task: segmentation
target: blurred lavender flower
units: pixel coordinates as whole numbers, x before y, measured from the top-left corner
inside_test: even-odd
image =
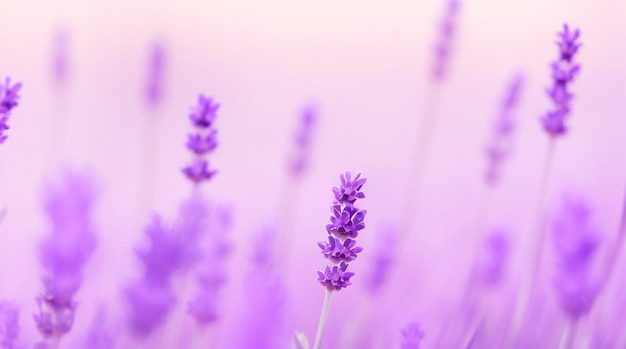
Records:
[[[52,66],[52,74],[55,81],[60,85],[64,84],[67,80],[68,72],[68,47],[69,43],[68,34],[67,30],[59,29],[55,34],[53,41]]]
[[[567,316],[575,320],[586,314],[592,306],[600,286],[598,279],[594,279],[592,272],[594,260],[600,240],[598,235],[590,226],[591,214],[587,205],[583,200],[566,197],[559,216],[553,226],[553,238],[555,253],[557,261],[557,270],[555,278],[555,288],[561,307]]]
[[[432,76],[435,81],[442,81],[447,72],[447,65],[452,49],[452,45],[456,28],[457,15],[460,5],[460,0],[446,0],[446,10],[443,18],[439,26],[439,36],[434,48],[435,60],[432,72]]]
[[[18,336],[19,332],[19,310],[17,306],[3,300],[0,304],[0,347],[7,349],[11,349],[15,348],[15,342]]]
[[[393,264],[396,251],[397,239],[397,230],[394,228],[389,228],[378,232],[377,241],[374,245],[376,250],[370,252],[370,256],[372,259],[372,267],[366,279],[367,290],[371,294],[377,293],[389,277],[389,272]]]
[[[107,330],[105,312],[104,308],[100,308],[96,314],[84,343],[84,347],[91,349],[113,349],[115,346],[115,341],[113,335]]]
[[[241,325],[240,333],[247,334],[236,339],[237,345],[233,347],[243,349],[251,348],[268,349],[285,347],[283,331],[284,313],[284,308],[286,296],[286,288],[282,280],[282,274],[277,270],[274,249],[277,230],[273,228],[265,228],[255,234],[252,245],[251,257],[249,261],[249,272],[244,281],[245,303],[243,316],[239,317]]]
[[[568,25],[564,23],[563,32],[558,34],[560,39],[557,43],[559,50],[559,58],[551,64],[553,85],[547,92],[554,105],[553,109],[548,111],[541,119],[544,128],[551,137],[555,137],[560,136],[566,133],[567,129],[565,125],[565,120],[569,114],[570,110],[570,104],[573,96],[568,89],[569,85],[580,71],[580,65],[574,62],[573,59],[581,44],[577,42],[581,32],[577,29],[571,32]]]
[[[358,173],[352,179],[352,175],[349,171],[340,175],[341,186],[332,188],[335,200],[331,208],[331,223],[326,228],[329,235],[329,242],[321,242],[317,244],[322,250],[322,254],[334,264],[340,265],[327,266],[324,271],[318,271],[318,281],[329,290],[337,291],[350,285],[350,279],[355,273],[347,272],[348,262],[353,261],[362,250],[353,239],[357,237],[360,230],[365,229],[364,220],[367,212],[353,205],[357,200],[366,197],[360,190],[367,180]]]
[[[217,146],[217,131],[212,127],[220,104],[214,103],[213,99],[200,95],[198,98],[198,104],[193,108],[189,117],[192,124],[195,128],[195,132],[188,135],[187,147],[194,155],[192,162],[182,170],[186,177],[195,184],[200,184],[211,179],[215,175],[217,171],[209,169],[209,163],[205,156],[214,151]]]
[[[478,276],[484,285],[489,286],[494,286],[500,283],[504,276],[507,262],[510,252],[510,244],[508,238],[504,232],[496,230],[487,236],[484,243],[483,253],[480,260],[478,268]]]
[[[18,94],[22,87],[22,83],[17,83],[11,86],[11,79],[7,77],[4,84],[0,83],[0,144],[4,143],[8,137],[8,136],[3,133],[10,128],[7,124],[11,114],[11,112],[18,104],[18,100],[20,99],[20,95]]]
[[[512,145],[512,137],[515,126],[513,118],[513,113],[514,109],[518,103],[520,93],[523,83],[523,79],[521,75],[517,75],[511,81],[504,99],[501,105],[499,114],[493,126],[492,138],[486,149],[486,153],[488,161],[488,165],[485,178],[488,185],[493,185],[497,184],[500,178],[500,169],[503,162],[507,159],[510,154]]]
[[[402,337],[401,349],[420,349],[420,343],[424,336],[424,332],[421,330],[420,325],[416,322],[411,322],[401,331]]]
[[[309,164],[310,151],[313,135],[314,128],[318,117],[318,112],[316,108],[312,106],[307,106],[302,111],[300,115],[300,123],[299,127],[294,135],[295,153],[289,162],[289,167],[291,174],[295,177],[301,177],[306,170]]]
[[[188,313],[193,317],[197,324],[204,326],[219,320],[219,314],[218,305],[219,295],[228,281],[225,268],[225,263],[231,253],[231,245],[227,238],[228,232],[232,223],[231,214],[230,210],[219,206],[214,212],[215,225],[211,232],[210,239],[211,246],[209,250],[205,253],[199,266],[200,270],[196,278],[198,290],[193,299],[188,302]]]
[[[146,90],[146,95],[150,106],[156,106],[160,101],[162,97],[163,79],[165,64],[165,50],[163,42],[157,39],[150,48],[148,68],[148,76]]]
[[[59,184],[50,184],[46,187],[44,204],[52,224],[51,234],[42,243],[40,247],[40,261],[44,269],[43,282],[43,289],[37,300],[39,312],[33,316],[42,335],[47,338],[53,337],[58,338],[72,329],[77,304],[73,297],[80,287],[82,282],[82,270],[96,247],[96,237],[91,223],[90,212],[95,199],[95,192],[91,177],[84,173],[67,171]]]

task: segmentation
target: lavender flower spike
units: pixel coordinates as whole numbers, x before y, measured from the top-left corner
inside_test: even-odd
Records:
[[[432,70],[432,77],[435,81],[439,81],[443,80],[447,72],[447,65],[452,49],[452,45],[456,28],[456,18],[460,5],[458,0],[447,0],[447,4],[446,11],[439,27],[439,37],[434,49],[435,57],[435,61]]]
[[[551,64],[553,84],[551,88],[547,91],[548,97],[552,100],[554,107],[545,114],[541,119],[544,128],[549,135],[554,138],[565,134],[567,130],[565,124],[565,120],[570,113],[571,103],[573,96],[569,90],[569,86],[580,71],[580,65],[574,62],[574,58],[581,45],[577,41],[580,36],[580,31],[577,29],[572,32],[567,24],[564,24],[563,32],[558,34],[560,40],[556,43],[559,49],[559,58]]]
[[[301,113],[301,121],[298,129],[294,136],[295,149],[295,153],[289,162],[289,167],[291,174],[295,177],[301,177],[304,173],[309,165],[310,149],[311,147],[313,130],[318,117],[318,112],[316,108],[312,106],[308,106],[303,109]]]
[[[148,69],[149,67],[146,91],[146,95],[150,106],[156,106],[162,97],[163,83],[163,77],[166,59],[165,50],[163,43],[157,40],[152,45],[150,49]]]
[[[22,87],[22,83],[17,83],[11,86],[11,81],[9,77],[7,77],[4,84],[0,83],[0,144],[3,144],[6,140],[8,136],[3,133],[10,128],[7,123],[10,117],[12,110],[17,106],[20,95],[18,94]]]
[[[326,320],[330,305],[331,294],[350,285],[354,273],[348,271],[349,263],[355,260],[362,249],[356,246],[355,238],[364,227],[365,210],[361,210],[355,206],[356,201],[366,196],[360,191],[367,180],[358,173],[353,178],[350,172],[340,175],[341,186],[332,188],[335,200],[331,208],[331,223],[326,228],[329,235],[328,242],[321,242],[317,244],[321,249],[322,255],[330,261],[333,265],[327,265],[324,271],[318,271],[318,282],[326,288],[326,294],[318,326],[313,349],[319,349],[321,344]]]
[[[499,114],[493,126],[492,138],[486,149],[486,153],[488,161],[488,165],[485,177],[486,183],[492,186],[499,182],[502,163],[510,156],[512,145],[512,137],[514,132],[515,126],[513,118],[513,111],[518,102],[523,83],[522,75],[518,75],[514,77],[509,86],[505,97],[502,103]]]
[[[200,95],[198,99],[198,104],[193,108],[189,118],[195,131],[188,135],[187,148],[194,155],[190,165],[186,166],[182,171],[185,176],[193,183],[198,185],[211,179],[217,172],[209,168],[209,163],[206,157],[215,150],[218,144],[217,139],[217,130],[212,127],[214,123],[219,104],[214,103],[213,99]]]

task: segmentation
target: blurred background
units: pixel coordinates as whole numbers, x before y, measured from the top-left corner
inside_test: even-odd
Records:
[[[132,247],[139,243],[151,210],[172,218],[190,189],[180,170],[190,159],[184,145],[189,127],[188,115],[200,92],[213,97],[222,105],[218,114],[219,146],[210,160],[219,173],[203,190],[206,196],[233,209],[231,273],[223,301],[224,319],[217,329],[226,338],[234,329],[241,303],[244,271],[255,232],[277,224],[285,213],[293,216],[293,244],[286,277],[292,306],[288,326],[313,336],[324,295],[314,272],[326,265],[315,243],[326,239],[325,227],[340,172],[361,171],[368,179],[360,206],[368,210],[367,227],[358,239],[365,250],[351,268],[357,273],[350,288],[337,293],[330,315],[327,340],[340,348],[341,329],[364,298],[361,277],[370,266],[368,253],[377,247],[376,231],[398,225],[407,186],[412,152],[433,84],[430,74],[445,1],[242,1],[68,1],[0,0],[0,74],[24,83],[20,105],[12,115],[8,141],[0,147],[0,203],[8,208],[0,229],[0,296],[21,303],[23,333],[36,335],[30,317],[39,286],[37,244],[46,233],[48,224],[41,202],[42,186],[64,166],[87,169],[95,176],[100,197],[93,211],[100,245],[87,266],[74,333],[86,329],[100,303],[120,313],[120,286],[139,271]],[[548,63],[557,58],[556,34],[565,22],[581,30],[580,75],[571,87],[575,97],[568,134],[558,141],[546,196],[548,212],[556,211],[563,192],[583,193],[593,208],[594,225],[610,240],[617,234],[626,177],[626,28],[624,0],[461,0],[448,72],[439,89],[439,110],[418,201],[419,211],[406,252],[412,262],[393,266],[417,275],[409,306],[381,331],[381,337],[397,342],[399,327],[414,317],[425,327],[427,348],[432,346],[445,309],[461,296],[480,238],[473,230],[484,190],[485,149],[508,84],[516,73],[525,77],[515,117],[516,127],[512,154],[492,201],[485,225],[508,230],[513,246],[523,246],[526,235],[532,232],[539,185],[548,139],[538,119],[551,106],[545,92],[552,82]],[[298,183],[298,194],[284,200],[285,185],[290,181],[287,166],[302,108],[313,104],[318,111],[307,171]],[[146,175],[142,159],[142,135],[150,121],[154,121],[155,138],[154,195],[149,210],[137,210],[138,193]],[[155,107],[146,98],[151,50],[155,42],[163,47],[162,96]],[[514,247],[509,279],[515,280],[523,268],[518,251]],[[65,78],[55,76],[55,56],[63,51],[67,62]],[[229,347],[227,338],[215,347]]]

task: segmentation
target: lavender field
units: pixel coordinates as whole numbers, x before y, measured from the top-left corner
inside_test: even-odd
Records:
[[[333,1],[297,2],[282,0],[153,1],[0,0],[0,349],[99,349],[120,348],[259,349],[380,348],[595,349],[626,348],[626,105],[626,3],[622,0],[521,0]]]

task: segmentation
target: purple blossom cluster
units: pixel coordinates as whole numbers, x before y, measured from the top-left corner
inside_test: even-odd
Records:
[[[58,184],[52,183],[48,185],[45,195],[45,208],[51,223],[51,232],[40,246],[40,259],[43,269],[42,282],[44,287],[36,300],[39,310],[34,316],[37,327],[44,339],[55,341],[72,329],[78,304],[74,298],[82,283],[82,271],[96,247],[96,235],[91,220],[91,212],[95,197],[95,192],[92,180],[88,175],[80,172],[66,172]]]
[[[553,108],[546,113],[541,119],[545,131],[552,137],[557,137],[566,133],[567,129],[565,122],[571,111],[571,102],[573,99],[573,95],[569,90],[569,86],[573,81],[580,71],[580,65],[573,60],[581,45],[578,41],[580,34],[579,28],[571,31],[568,25],[564,24],[562,32],[558,33],[559,39],[556,43],[559,50],[559,57],[551,65],[553,85],[548,89],[547,93],[553,104]]]
[[[457,20],[460,4],[460,0],[447,0],[444,15],[439,25],[439,36],[434,48],[435,58],[434,64],[432,70],[432,76],[434,80],[439,81],[443,80],[447,73],[447,67],[450,55],[451,55],[454,36],[456,31]]]
[[[332,189],[335,199],[331,208],[332,216],[330,217],[331,223],[326,226],[328,234],[328,242],[319,242],[318,245],[321,249],[322,255],[334,264],[326,266],[324,271],[318,271],[318,281],[329,290],[338,291],[350,285],[350,280],[354,273],[347,271],[350,262],[356,259],[358,254],[362,251],[361,247],[356,246],[356,238],[361,230],[365,228],[364,220],[367,211],[360,209],[354,205],[357,200],[366,197],[361,190],[367,180],[358,173],[353,177],[349,171],[340,175],[341,185]]]
[[[210,169],[208,160],[205,157],[213,151],[217,146],[217,130],[213,127],[219,106],[212,98],[203,95],[199,95],[197,104],[192,110],[189,117],[195,131],[189,134],[186,146],[194,157],[190,165],[186,166],[182,171],[190,181],[196,184],[200,184],[211,179],[216,174],[216,170]]]
[[[19,309],[16,305],[2,300],[0,303],[0,347],[8,349],[12,349],[16,347],[16,343],[19,332]]]
[[[22,83],[11,84],[11,80],[8,76],[5,80],[4,84],[0,83],[0,144],[4,143],[8,137],[5,133],[9,128],[8,122],[12,111],[16,106],[17,108],[20,97],[19,93],[22,87]]]
[[[289,168],[292,175],[296,177],[300,177],[309,165],[310,157],[310,151],[313,135],[314,128],[318,117],[318,112],[316,108],[312,106],[307,106],[302,111],[300,115],[300,122],[299,127],[294,135],[295,153],[289,162]]]
[[[599,235],[591,225],[591,212],[587,204],[579,198],[566,197],[563,202],[561,213],[555,221],[552,228],[554,250],[557,262],[554,285],[558,300],[564,313],[572,319],[577,319],[589,312],[600,288],[600,280],[594,278],[593,269],[600,242]]]

